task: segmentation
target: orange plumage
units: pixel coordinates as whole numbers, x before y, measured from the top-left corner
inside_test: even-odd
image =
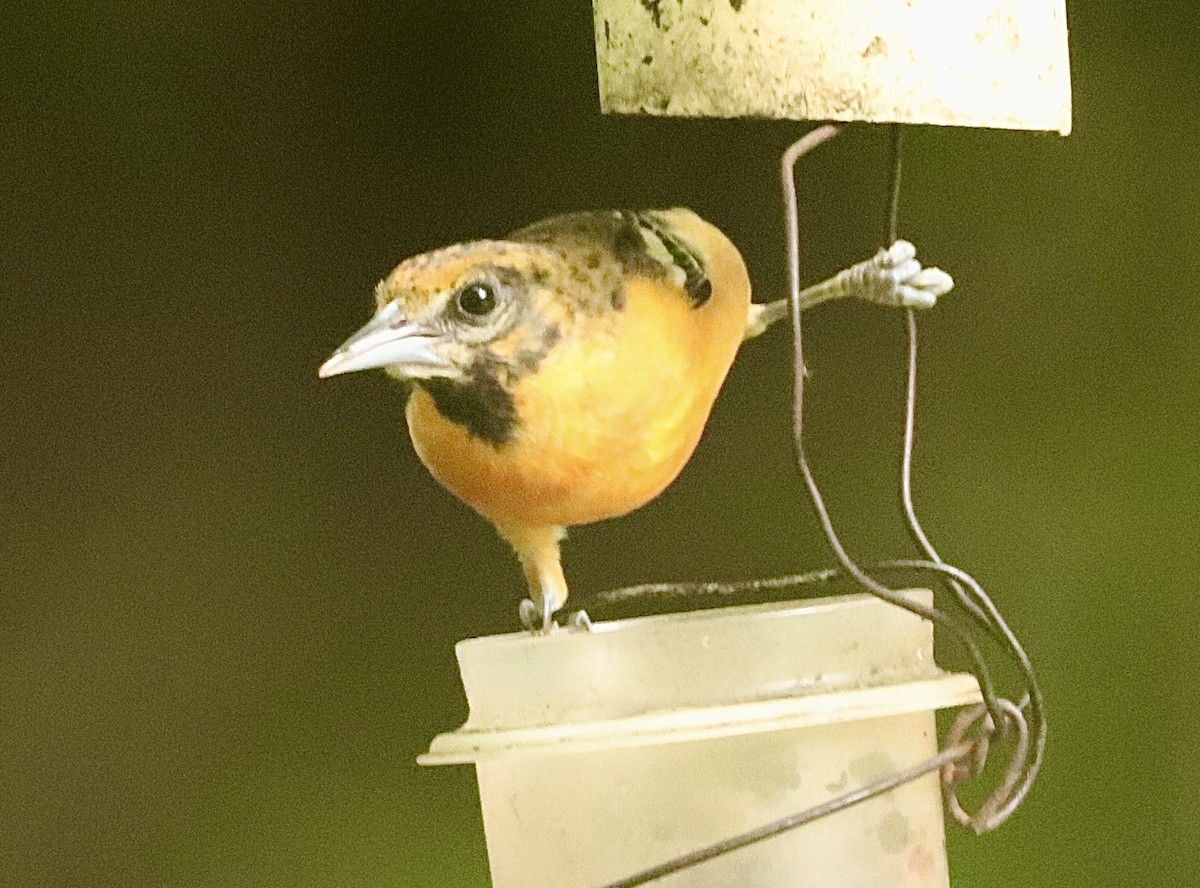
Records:
[[[398,266],[377,286],[377,314],[321,367],[322,377],[376,366],[414,383],[406,414],[416,452],[437,480],[496,526],[518,553],[544,628],[568,597],[557,545],[566,527],[620,516],[647,503],[675,479],[697,446],[713,404],[741,342],[784,314],[782,304],[751,305],[748,273],[738,250],[720,231],[687,209],[656,211],[594,211],[554,217],[524,228],[503,239],[459,244],[411,258]],[[829,288],[815,299],[841,294]]]

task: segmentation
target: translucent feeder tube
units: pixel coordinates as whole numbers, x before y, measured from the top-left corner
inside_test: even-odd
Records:
[[[493,886],[595,888],[803,810],[927,760],[937,752],[934,711],[978,701],[977,686],[971,676],[944,673],[932,661],[932,628],[921,619],[868,596],[850,596],[807,602],[750,606],[601,623],[590,632],[562,632],[550,636],[510,635],[464,641],[457,648],[471,714],[463,728],[435,739],[422,763],[473,762],[477,767]],[[930,774],[873,800],[661,879],[668,888],[687,886],[948,886],[943,817],[937,774]]]

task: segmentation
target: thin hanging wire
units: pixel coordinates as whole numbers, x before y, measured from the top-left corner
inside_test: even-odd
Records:
[[[948,805],[959,822],[980,832],[997,827],[1014,812],[1028,794],[1043,762],[1048,726],[1044,712],[1044,700],[1029,657],[991,600],[972,578],[969,584],[947,574],[947,584],[963,608],[978,626],[1002,646],[1007,656],[1016,663],[1026,686],[1014,713],[1006,700],[1007,720],[994,722],[1001,730],[1014,729],[1020,736],[1007,773],[1001,784],[985,801],[975,816],[966,815],[958,801],[953,780],[944,783]],[[907,362],[904,425],[900,475],[901,503],[907,526],[915,542],[934,565],[945,566],[925,531],[917,514],[912,489],[912,473],[916,424],[916,399],[919,340],[916,310],[909,306],[905,311],[907,342]],[[892,124],[889,202],[884,246],[889,246],[899,238],[899,206],[902,177],[904,125]],[[1034,733],[1032,750],[1027,746],[1028,727],[1024,713],[1027,708]],[[987,709],[995,717],[990,704]]]
[[[918,330],[916,309],[907,306],[905,313],[907,340],[907,362],[904,431],[900,475],[901,505],[908,529],[922,551],[934,562],[942,561],[931,544],[916,513],[912,491],[912,470],[916,424],[915,420],[918,355]],[[896,123],[891,126],[891,161],[887,218],[883,242],[885,247],[895,243],[899,236],[899,213],[903,166],[904,125]],[[991,634],[992,627],[983,612],[964,592],[959,584],[952,580],[948,583],[966,610]]]
[[[931,560],[893,561],[894,565],[948,577],[953,593],[975,625],[982,625],[988,635],[1001,640],[1004,652],[1016,664],[1025,686],[1020,706],[998,697],[990,670],[967,624],[939,609],[916,606],[897,591],[878,582],[853,561],[839,540],[806,455],[803,434],[805,376],[800,303],[800,231],[794,167],[799,157],[837,132],[834,127],[821,127],[796,142],[783,155],[781,175],[785,199],[789,278],[794,340],[793,436],[797,462],[832,552],[850,576],[874,595],[930,619],[962,644],[972,662],[988,718],[980,722],[985,736],[1015,734],[1019,737],[1000,785],[986,798],[975,815],[967,815],[958,801],[953,773],[945,773],[948,805],[962,824],[982,833],[995,828],[1011,815],[1027,795],[1043,761],[1047,727],[1042,696],[1028,656],[981,585],[967,573],[942,562],[932,548],[916,514],[911,489],[911,465],[915,435],[915,403],[917,348],[915,313],[908,308],[909,341],[904,444],[901,461],[902,497],[908,527]],[[892,124],[892,156],[886,236],[890,245],[897,237],[902,164],[903,126]],[[1035,725],[1031,756],[1028,744],[1019,740],[1028,734],[1028,721]],[[1022,709],[1030,708],[1028,720]]]
[[[1024,802],[1044,758],[1046,727],[1042,695],[1028,656],[979,582],[963,570],[941,561],[917,517],[912,490],[911,470],[914,448],[918,344],[915,311],[907,309],[908,361],[905,406],[905,427],[901,459],[901,499],[907,527],[928,559],[903,559],[882,562],[871,569],[876,572],[914,571],[936,575],[945,581],[969,619],[965,625],[949,613],[911,601],[900,592],[879,582],[851,558],[837,535],[803,445],[803,395],[807,372],[803,358],[800,293],[799,217],[794,167],[800,157],[838,133],[838,127],[828,124],[811,131],[784,151],[781,173],[785,200],[791,318],[794,336],[793,367],[793,440],[797,463],[829,545],[841,566],[802,574],[738,582],[647,584],[609,592],[603,597],[610,601],[650,594],[734,594],[769,591],[826,581],[847,574],[875,596],[934,622],[961,642],[972,662],[984,702],[960,713],[949,731],[945,749],[924,762],[806,810],[603,886],[607,888],[634,888],[853,806],[933,771],[941,771],[947,808],[960,824],[980,833],[997,828]],[[1012,751],[1000,782],[972,814],[965,809],[956,795],[958,782],[982,773],[994,739],[1010,739]],[[1026,686],[1019,705],[997,695],[988,666],[971,631],[972,625],[994,639],[1018,669]],[[892,160],[885,247],[897,240],[903,137],[902,125],[892,125]]]
[[[783,154],[781,175],[785,201],[785,220],[792,324],[794,340],[793,357],[793,443],[796,461],[830,549],[841,566],[860,586],[881,599],[943,626],[966,650],[972,662],[987,709],[997,724],[1002,722],[1002,713],[988,666],[971,635],[956,619],[934,607],[912,601],[900,591],[886,586],[868,574],[849,554],[838,536],[823,496],[807,457],[804,439],[804,399],[807,370],[804,363],[800,295],[800,239],[798,201],[794,170],[798,158],[837,133],[838,127],[826,125],[810,132],[789,147]],[[898,194],[898,178],[893,194]]]

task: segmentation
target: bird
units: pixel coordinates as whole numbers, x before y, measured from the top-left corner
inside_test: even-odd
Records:
[[[319,367],[320,378],[377,367],[407,384],[406,421],[417,456],[437,481],[491,523],[516,552],[530,592],[519,613],[527,629],[549,632],[569,595],[559,547],[567,529],[625,515],[653,500],[679,475],[700,441],[715,400],[742,343],[789,314],[787,301],[752,303],[749,273],[739,250],[723,232],[688,208],[655,210],[595,210],[553,215],[501,238],[467,241],[403,260],[374,288],[375,314]],[[879,303],[928,307],[953,284],[947,274],[919,266],[910,243],[900,240],[874,257],[801,294],[803,307],[853,292]]]

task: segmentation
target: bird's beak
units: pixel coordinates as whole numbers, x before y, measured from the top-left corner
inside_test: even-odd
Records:
[[[445,375],[451,370],[450,365],[435,347],[440,337],[422,325],[408,321],[401,312],[398,303],[392,302],[386,305],[364,326],[343,343],[319,369],[319,377],[323,378],[354,371],[388,366],[394,367],[404,375],[418,378]]]

